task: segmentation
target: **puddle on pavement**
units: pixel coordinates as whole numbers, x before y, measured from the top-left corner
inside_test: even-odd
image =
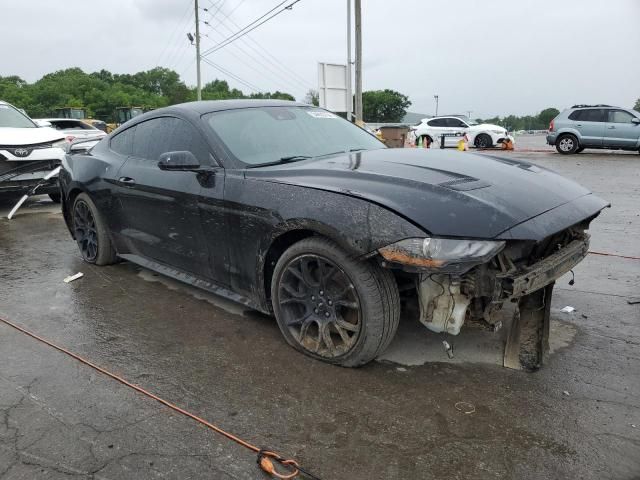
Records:
[[[576,334],[576,327],[568,323],[552,320],[551,319],[549,339],[549,353],[551,354],[555,353],[564,348],[568,347],[574,339]]]
[[[389,362],[404,366],[418,366],[432,362],[455,363],[479,363],[497,365],[503,365],[503,358],[506,329],[494,332],[472,328],[463,328],[459,336],[437,334],[429,331],[416,320],[408,318],[402,320],[396,336],[387,350],[377,360],[383,362]],[[550,327],[550,355],[570,345],[574,339],[576,332],[575,326],[552,319]],[[442,343],[445,339],[453,348],[454,357],[450,359],[447,354]]]
[[[138,272],[138,276],[144,280],[151,282],[159,283],[172,290],[184,292],[198,300],[202,300],[233,315],[244,316],[247,307],[241,304],[237,303],[201,289],[196,288],[184,283],[146,269],[143,269]]]

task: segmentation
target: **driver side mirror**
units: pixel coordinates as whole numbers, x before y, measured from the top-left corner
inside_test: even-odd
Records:
[[[169,171],[192,171],[200,169],[200,163],[192,153],[188,151],[175,151],[171,152],[166,152],[160,155],[158,163],[158,167],[162,170]]]
[[[633,119],[632,117],[631,123],[635,124],[637,124],[635,125],[640,124],[640,119],[636,117],[634,117]]]
[[[52,127],[52,123],[48,121],[44,120],[33,120],[39,128],[48,127]]]

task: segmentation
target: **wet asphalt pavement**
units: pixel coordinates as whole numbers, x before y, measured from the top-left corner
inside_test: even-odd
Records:
[[[189,288],[127,263],[101,268],[83,264],[55,206],[41,196],[28,203],[12,221],[0,218],[0,315],[255,443],[293,457],[322,479],[455,479],[640,478],[640,305],[627,302],[640,296],[640,261],[591,254],[577,269],[574,287],[564,278],[557,283],[552,305],[552,355],[544,369],[532,375],[499,367],[503,334],[467,328],[457,337],[431,334],[412,318],[402,318],[399,334],[383,359],[360,369],[342,369],[308,359],[286,345],[273,319],[204,292]],[[265,477],[256,466],[255,455],[146,397],[7,326],[0,323],[0,479],[253,479]],[[577,180],[614,205],[592,223],[592,251],[640,257],[640,155],[585,152],[568,158],[551,153],[503,153],[529,159]],[[445,338],[454,346],[455,359],[449,360],[440,342]],[[81,271],[84,277],[68,285],[63,277]],[[5,216],[13,203],[0,199],[0,216]],[[476,410],[469,415],[455,408],[470,408],[457,402],[469,402]],[[578,309],[574,314],[559,313],[566,304]]]

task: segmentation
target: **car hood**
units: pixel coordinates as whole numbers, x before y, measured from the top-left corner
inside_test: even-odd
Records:
[[[0,127],[0,145],[9,145],[13,146],[37,144],[40,143],[51,142],[63,139],[64,135],[57,131],[49,127],[33,128],[20,128]]]
[[[609,204],[590,193],[587,189],[549,170],[525,162],[464,152],[420,149],[381,149],[307,160],[291,164],[246,169],[246,178],[297,185],[363,198],[390,209],[435,236],[483,238],[515,238],[506,231],[528,220],[585,197],[590,199],[585,205],[583,200],[579,208],[561,209],[566,217],[548,222],[550,231],[544,233],[544,222],[537,222],[539,231],[535,235],[520,228],[521,233],[542,238],[594,215]]]
[[[486,124],[482,123],[484,124],[472,125],[469,127],[470,131],[483,131],[492,130],[505,131],[505,128],[497,125],[491,124]]]

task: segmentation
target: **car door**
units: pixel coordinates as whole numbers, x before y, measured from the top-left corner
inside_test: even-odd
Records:
[[[640,124],[631,121],[637,117],[628,112],[620,109],[613,109],[608,111],[608,117],[605,130],[605,137],[603,143],[606,146],[626,148],[635,148],[638,144],[640,136]]]
[[[430,135],[431,135],[434,141],[441,142],[441,135],[446,132],[448,128],[447,126],[446,119],[442,118],[433,119],[428,121]]]
[[[605,109],[597,109],[588,109],[576,110],[568,117],[575,122],[573,126],[580,132],[581,142],[582,147],[591,146],[597,147],[602,146],[605,129],[606,113]]]
[[[120,203],[120,235],[131,253],[200,276],[209,276],[208,255],[200,222],[198,199],[202,186],[202,177],[197,171],[164,171],[157,166],[160,155],[167,152],[190,151],[204,167],[210,165],[208,146],[192,125],[182,118],[164,116],[151,119],[136,125],[131,155],[119,171],[116,178],[118,199]]]
[[[450,130],[450,133],[455,135],[447,138],[447,145],[457,145],[457,142],[461,140],[468,129],[468,125],[458,118],[452,118],[447,118],[447,124]]]

